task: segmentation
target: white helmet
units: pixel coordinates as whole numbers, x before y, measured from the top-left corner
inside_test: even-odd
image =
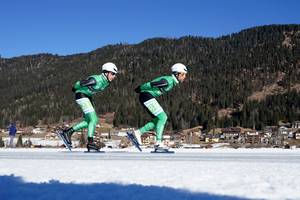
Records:
[[[187,67],[184,65],[180,63],[178,63],[174,64],[171,68],[172,72],[175,73],[187,73]]]
[[[106,62],[108,63],[103,64],[102,69],[102,71],[107,71],[115,73],[118,73],[118,70],[115,64],[110,62]]]

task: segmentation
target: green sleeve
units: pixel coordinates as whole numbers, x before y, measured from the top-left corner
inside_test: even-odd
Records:
[[[140,89],[141,87],[141,90],[148,90],[152,88],[151,85],[151,84],[152,83],[148,82],[146,83],[142,85],[141,85]]]
[[[78,90],[81,86],[80,85],[80,81],[78,81],[74,84],[73,88],[76,90]]]

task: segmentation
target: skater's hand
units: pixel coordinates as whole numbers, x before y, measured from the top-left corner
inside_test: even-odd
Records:
[[[140,93],[141,91],[141,89],[139,85],[138,87],[133,90],[137,93]]]

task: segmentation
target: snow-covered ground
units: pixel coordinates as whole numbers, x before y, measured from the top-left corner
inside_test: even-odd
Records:
[[[84,149],[79,149],[69,152],[64,149],[0,149],[0,199],[83,199],[165,199],[241,199],[245,198],[272,199],[300,199],[300,149],[228,149],[224,148],[218,149],[176,149],[176,154],[151,154],[147,148],[141,153],[132,148],[119,150],[106,149],[106,153],[83,153]]]

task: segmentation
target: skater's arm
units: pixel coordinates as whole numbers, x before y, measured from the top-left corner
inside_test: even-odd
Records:
[[[168,83],[166,79],[160,79],[162,80],[151,82],[149,82],[137,87],[135,90],[135,92],[139,93],[143,90],[148,90],[155,87],[160,89],[164,87],[168,86]]]
[[[96,84],[96,80],[92,77],[89,78],[85,80],[80,81],[80,86],[84,87],[85,86],[91,86]]]
[[[161,79],[161,80],[154,82],[152,82],[150,83],[151,87],[155,87],[160,88],[165,87],[169,84],[168,83],[166,79]]]

